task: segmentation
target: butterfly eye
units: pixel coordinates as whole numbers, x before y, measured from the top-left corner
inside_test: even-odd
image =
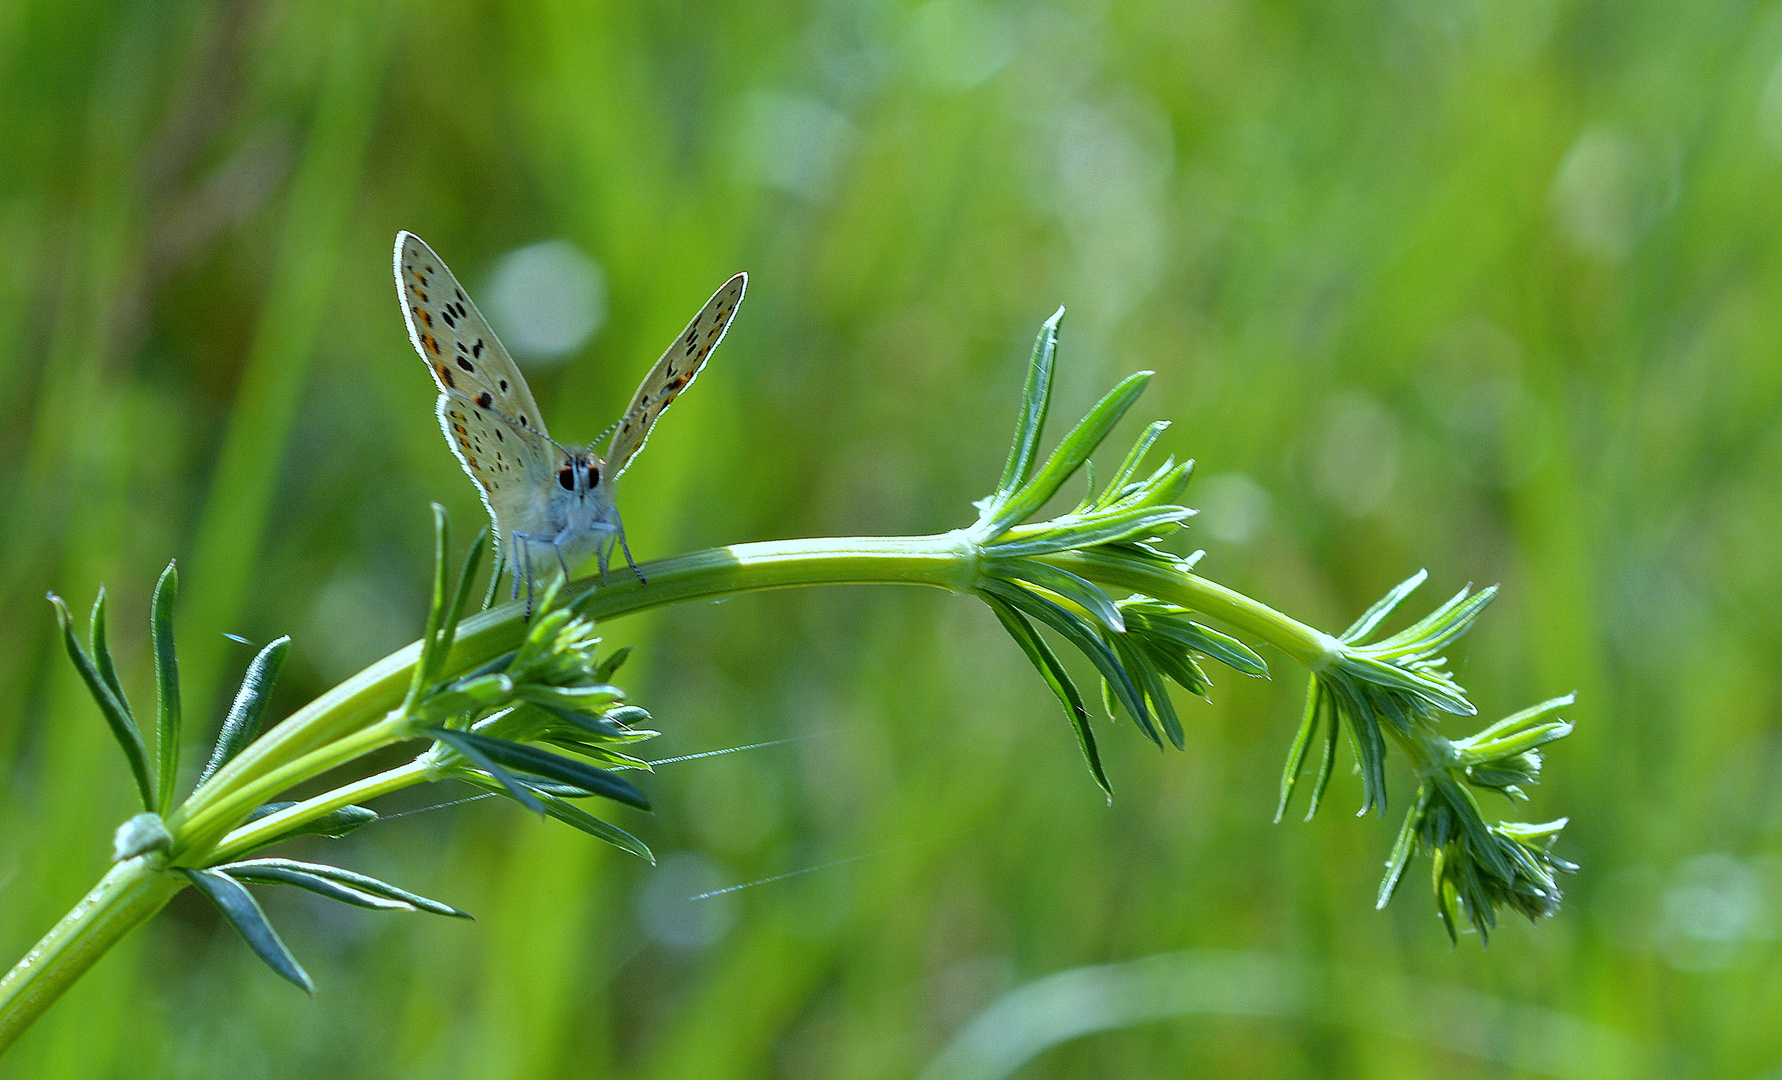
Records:
[[[587,485],[590,490],[599,485],[600,477],[600,469],[598,465],[591,462],[587,466]]]
[[[558,483],[565,490],[574,491],[574,471],[573,464],[567,463],[558,469]]]

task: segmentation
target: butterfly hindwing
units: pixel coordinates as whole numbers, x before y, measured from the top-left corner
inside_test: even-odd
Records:
[[[486,409],[493,410],[542,435],[547,429],[519,369],[443,261],[421,239],[405,231],[396,236],[394,269],[404,315],[414,347],[426,361],[442,394],[457,392]]]
[[[739,273],[720,287],[642,381],[619,423],[606,458],[607,475],[615,480],[646,442],[654,423],[673,400],[691,384],[723,337],[743,297],[747,282],[747,273]]]

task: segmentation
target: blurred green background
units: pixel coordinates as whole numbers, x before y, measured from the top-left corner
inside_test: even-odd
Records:
[[[0,449],[0,950],[9,964],[98,878],[132,796],[118,753],[53,640],[47,588],[82,606],[107,582],[128,686],[147,695],[146,597],[162,564],[178,555],[190,727],[211,730],[251,650],[222,636],[296,637],[277,708],[290,709],[418,634],[436,499],[467,538],[483,513],[433,421],[433,388],[405,339],[388,267],[399,227],[427,238],[515,342],[533,337],[532,383],[559,438],[593,438],[614,416],[651,360],[726,274],[748,268],[751,294],[714,365],[662,424],[620,493],[639,559],[754,538],[938,531],[965,523],[1001,467],[1027,348],[1041,319],[1067,303],[1055,430],[1131,369],[1159,372],[1131,421],[1173,419],[1163,447],[1201,462],[1190,496],[1207,574],[1332,632],[1420,565],[1434,574],[1421,608],[1472,580],[1505,590],[1454,660],[1487,719],[1575,688],[1577,735],[1556,747],[1526,819],[1572,815],[1558,852],[1583,864],[1557,919],[1449,948],[1426,895],[1427,861],[1384,914],[1372,894],[1410,778],[1394,773],[1391,821],[1352,819],[1352,777],[1314,824],[1268,822],[1305,678],[1278,654],[1272,684],[1220,677],[1212,706],[1184,700],[1189,752],[1160,754],[1129,730],[1103,738],[1118,799],[1104,806],[1054,702],[982,605],[938,593],[843,588],[756,596],[613,622],[609,638],[639,646],[626,683],[664,729],[650,757],[793,740],[659,770],[653,818],[616,811],[662,858],[655,869],[505,803],[479,802],[392,821],[325,847],[332,858],[473,910],[476,924],[362,913],[282,890],[263,899],[321,989],[313,1002],[276,978],[189,892],[101,964],[0,1064],[5,1077],[904,1077],[909,1076],[1578,1077],[1782,1075],[1782,799],[1782,628],[1782,8],[1774,3],[813,2],[697,3],[11,0],[0,11],[0,376],[11,387]],[[813,871],[700,902],[691,894],[814,867]],[[421,788],[388,813],[464,795]]]

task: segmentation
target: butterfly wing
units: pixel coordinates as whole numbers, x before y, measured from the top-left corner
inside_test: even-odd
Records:
[[[496,525],[498,543],[505,548],[511,533],[537,529],[536,519],[556,478],[557,454],[541,433],[520,426],[459,390],[445,390],[438,399],[437,415],[449,445],[475,483]]]
[[[606,459],[606,471],[609,478],[616,479],[645,443],[655,422],[672,401],[690,385],[722,338],[744,296],[747,280],[747,273],[739,273],[721,286],[645,377],[621,419]]]
[[[402,309],[413,345],[429,367],[442,394],[462,393],[469,401],[514,421],[517,426],[544,435],[546,427],[521,372],[443,261],[419,238],[405,231],[396,236],[394,270]],[[453,431],[448,428],[448,440],[458,447]]]

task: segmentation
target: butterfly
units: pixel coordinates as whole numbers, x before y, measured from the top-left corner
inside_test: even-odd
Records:
[[[627,564],[645,581],[630,554],[612,487],[644,444],[660,415],[693,381],[723,337],[744,295],[748,275],[739,272],[718,289],[645,377],[615,427],[606,456],[552,440],[520,370],[442,260],[421,239],[405,231],[396,236],[393,271],[410,340],[431,371],[440,392],[435,409],[448,444],[476,486],[493,522],[498,547],[513,574],[513,596],[525,581],[529,608],[538,556],[548,547],[565,574],[594,554],[604,579],[614,545],[623,551]]]

